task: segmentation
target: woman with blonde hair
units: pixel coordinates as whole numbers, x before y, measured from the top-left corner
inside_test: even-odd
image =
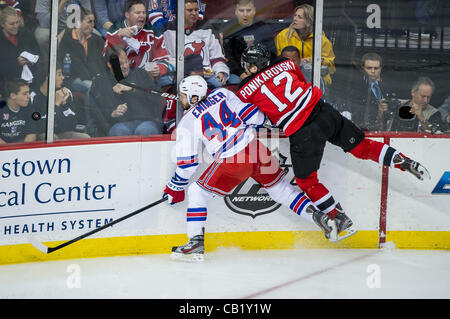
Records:
[[[298,48],[300,52],[301,64],[310,66],[312,62],[313,46],[314,35],[313,33],[314,13],[314,9],[311,5],[303,4],[294,8],[293,21],[289,27],[279,32],[275,39],[275,43],[277,50],[277,55],[280,56],[283,49],[288,46],[294,46]],[[327,73],[323,74],[323,79],[326,85],[330,85],[332,81],[330,75],[335,72],[335,67],[334,62],[335,56],[332,45],[329,39],[322,32],[322,65],[328,67]]]
[[[31,83],[36,67],[38,61],[41,54],[38,43],[36,41],[33,34],[23,27],[21,27],[21,21],[17,12],[14,8],[7,6],[0,11],[0,92],[4,89],[5,83],[9,80],[17,78],[22,78]]]

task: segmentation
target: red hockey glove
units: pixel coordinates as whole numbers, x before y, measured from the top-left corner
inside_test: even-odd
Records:
[[[169,204],[173,205],[174,204],[184,201],[185,197],[185,190],[183,190],[187,187],[188,183],[188,179],[183,178],[177,174],[175,173],[174,175],[168,183],[164,191],[164,193],[163,197],[167,197],[168,199]]]
[[[180,190],[175,190],[169,187],[169,185],[167,185],[164,191],[164,193],[163,197],[168,197],[168,200],[169,204],[173,205],[180,202],[184,201],[185,197],[185,191],[184,189]]]

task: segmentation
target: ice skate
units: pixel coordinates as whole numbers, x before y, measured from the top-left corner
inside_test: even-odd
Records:
[[[330,219],[328,215],[318,210],[315,210],[312,214],[312,218],[315,223],[319,226],[324,233],[325,237],[328,239],[332,238],[337,236],[337,227],[336,223],[332,220]]]
[[[357,230],[356,229],[353,225],[353,223],[349,217],[345,214],[339,204],[337,204],[336,209],[338,212],[334,219],[335,222],[337,227],[337,231],[335,233],[331,233],[330,236],[330,242],[336,242],[344,239],[356,234]]]
[[[425,178],[430,179],[432,178],[426,168],[419,163],[414,161],[407,157],[400,154],[396,154],[394,157],[393,162],[395,166],[396,167],[404,171],[410,172],[412,174],[420,180],[424,180]]]
[[[204,235],[197,235],[190,239],[186,245],[172,247],[172,252],[171,256],[173,259],[186,261],[197,262],[203,262],[204,258]]]

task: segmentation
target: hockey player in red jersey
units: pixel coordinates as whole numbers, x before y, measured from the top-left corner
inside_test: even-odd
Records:
[[[335,222],[317,208],[304,193],[297,191],[284,178],[285,173],[279,166],[267,147],[256,139],[254,126],[261,126],[267,118],[252,104],[244,103],[238,99],[234,93],[224,88],[216,89],[207,94],[207,83],[201,76],[196,75],[185,78],[181,81],[179,90],[180,100],[186,111],[176,129],[176,147],[177,165],[175,173],[163,191],[170,204],[181,202],[185,199],[185,190],[191,177],[198,167],[198,147],[201,142],[215,160],[203,173],[196,182],[191,184],[188,189],[187,228],[189,243],[172,248],[172,257],[176,259],[202,261],[204,253],[204,230],[206,222],[208,200],[214,196],[225,196],[242,182],[251,177],[265,188],[272,199],[287,206],[295,213],[311,222],[315,222],[327,235],[337,231]]]
[[[298,66],[289,59],[283,58],[270,62],[270,53],[263,45],[258,44],[245,50],[242,55],[242,64],[249,76],[241,82],[237,95],[242,101],[256,105],[261,111],[267,115],[274,126],[278,127],[289,137],[291,158],[297,185],[304,191],[320,210],[328,214],[331,219],[336,221],[338,228],[338,237],[331,240],[341,240],[356,233],[356,229],[350,219],[328,189],[318,179],[317,172],[320,166],[325,146],[327,141],[339,147],[360,159],[371,160],[386,166],[393,167],[409,172],[421,180],[425,177],[430,178],[429,174],[423,166],[407,157],[389,145],[365,138],[364,132],[352,122],[343,116],[329,104],[321,99],[322,93],[320,89],[307,82]]]

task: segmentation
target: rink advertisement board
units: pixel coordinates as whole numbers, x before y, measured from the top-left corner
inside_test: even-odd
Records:
[[[186,242],[186,202],[173,206],[163,203],[62,250],[45,256],[28,244],[30,236],[53,246],[93,230],[161,198],[163,188],[175,169],[174,141],[166,140],[151,140],[81,145],[51,146],[0,151],[0,264],[8,263],[55,259],[143,253],[169,253],[171,246]],[[234,246],[246,249],[256,249],[305,247],[318,248],[322,247],[377,248],[381,237],[404,248],[431,248],[448,249],[450,245],[450,193],[449,162],[442,160],[450,158],[450,139],[418,139],[392,138],[389,144],[424,164],[429,170],[433,179],[421,182],[411,175],[392,169],[384,177],[382,167],[376,163],[359,160],[332,145],[327,145],[319,176],[338,200],[357,226],[358,233],[345,241],[329,244],[314,224],[309,224],[286,207],[273,201],[264,189],[251,179],[239,185],[226,197],[216,197],[209,202],[207,220],[207,250],[223,246]],[[286,173],[285,179],[295,185],[287,138],[262,140],[271,149]],[[199,168],[192,182],[213,160],[206,152],[201,152]],[[383,199],[383,183],[387,188],[387,197]]]

